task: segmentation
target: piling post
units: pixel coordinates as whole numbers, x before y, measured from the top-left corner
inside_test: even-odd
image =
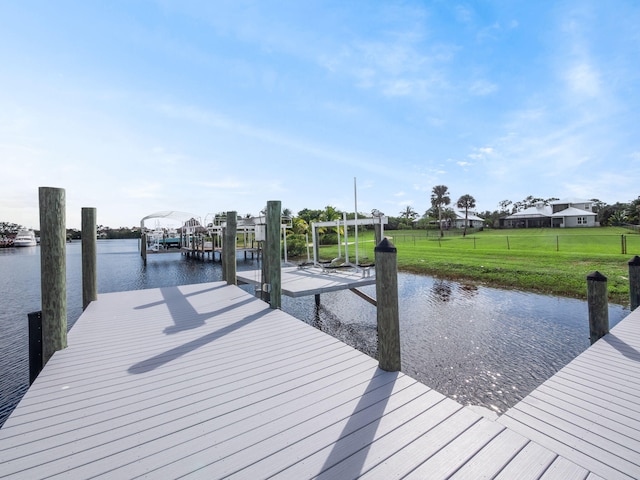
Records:
[[[236,285],[236,245],[237,223],[237,211],[229,211],[226,215],[226,226],[223,233],[224,237],[221,259],[222,257],[223,279],[230,285]]]
[[[591,345],[609,332],[608,305],[607,282],[607,277],[597,271],[595,271],[587,275],[587,292],[590,338]]]
[[[315,267],[320,259],[319,254],[319,236],[314,222],[313,221],[311,225],[312,229],[312,234],[313,256],[313,261]],[[346,228],[345,231],[346,233]]]
[[[636,255],[628,262],[629,270],[629,281],[630,303],[630,310],[632,311],[636,309],[640,304],[640,257]]]
[[[281,201],[268,201],[266,215],[266,228],[265,247],[263,255],[263,264],[265,268],[265,272],[264,281],[268,284],[262,289],[267,291],[270,307],[276,309],[281,307],[281,273],[280,250],[281,209]]]
[[[82,282],[83,304],[83,311],[93,301],[97,300],[97,238],[96,215],[96,208],[84,207],[81,211],[82,266]]]
[[[382,240],[382,225],[379,223],[375,223],[374,226],[374,240],[376,245],[378,245]]]
[[[401,371],[400,333],[399,328],[398,297],[397,272],[397,248],[385,237],[374,249],[375,257],[377,311],[378,351],[379,367],[386,371]]]
[[[143,260],[143,263],[146,267],[147,261],[147,242],[146,233],[142,232],[141,235],[141,256]]]
[[[43,366],[46,364],[55,351],[67,348],[67,315],[66,292],[66,233],[65,190],[60,188],[39,187],[39,198],[41,275],[42,326],[43,350]]]
[[[28,313],[28,325],[29,347],[29,386],[33,383],[43,367],[42,325],[42,312],[40,311]]]

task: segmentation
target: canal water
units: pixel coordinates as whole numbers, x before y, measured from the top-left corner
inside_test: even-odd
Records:
[[[400,273],[398,278],[403,372],[463,404],[483,406],[501,414],[589,346],[588,313],[586,302],[514,291],[508,291],[435,279],[431,277]],[[40,247],[18,249],[0,249],[0,426],[28,388],[28,312],[40,310]],[[98,293],[173,286],[222,280],[220,264],[188,259],[178,253],[150,256],[146,268],[139,257],[137,240],[98,240]],[[322,295],[320,307],[315,307],[314,297],[296,298],[282,297],[283,310],[372,356],[376,356],[376,313],[374,307],[348,290]],[[68,324],[70,329],[81,313],[81,242],[67,243]],[[620,305],[609,305],[610,326],[614,326],[630,312]],[[259,268],[254,260],[245,260],[239,256],[237,270]],[[375,285],[361,288],[371,296],[375,296]]]

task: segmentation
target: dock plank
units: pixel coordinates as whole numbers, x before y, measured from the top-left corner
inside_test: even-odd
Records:
[[[463,408],[459,408],[427,430],[415,440],[404,446],[391,458],[381,463],[374,469],[364,473],[360,478],[367,479],[376,479],[383,478],[387,479],[404,478],[435,454],[444,448],[453,440],[473,425],[482,419],[470,410]]]
[[[585,480],[589,474],[589,473],[586,469],[582,468],[562,457],[557,457],[553,463],[549,467],[542,476],[540,480],[544,480],[548,478],[562,478],[568,480]]]
[[[366,444],[339,462],[332,465],[327,460],[323,466],[327,469],[318,469],[318,478],[328,480],[338,478],[354,478],[362,475],[366,472],[375,472],[378,465],[393,458],[399,449],[413,441],[422,434],[455,412],[460,407],[435,397],[436,403],[427,409],[422,408],[420,413],[404,423],[397,424],[383,432],[379,432],[372,444]],[[283,473],[287,474],[291,471],[287,469]],[[432,389],[430,393],[437,394]],[[415,462],[421,461],[416,457]],[[294,469],[290,470],[295,473]]]
[[[523,436],[505,428],[497,436],[462,467],[451,476],[451,480],[472,480],[491,479],[503,469],[529,441]]]
[[[500,472],[495,478],[495,480],[522,480],[539,479],[548,469],[557,457],[558,455],[534,442],[529,442]]]
[[[409,474],[406,478],[411,479],[438,478],[448,478],[458,470],[476,454],[480,450],[493,440],[500,432],[504,430],[504,427],[492,421],[483,418],[454,439],[447,445],[447,449],[441,450],[434,455]]]

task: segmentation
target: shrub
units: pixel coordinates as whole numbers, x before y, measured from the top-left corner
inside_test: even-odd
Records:
[[[306,240],[305,235],[296,234],[292,234],[287,236],[287,255],[293,257],[301,257],[306,255]]]

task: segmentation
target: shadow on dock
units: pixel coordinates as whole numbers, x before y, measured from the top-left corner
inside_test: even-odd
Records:
[[[604,337],[600,340],[606,342],[626,357],[635,362],[640,362],[640,351],[639,351],[615,335],[610,333]]]
[[[139,309],[166,303],[176,325],[164,329],[165,334],[174,334],[181,331],[194,329],[204,325],[206,320],[234,310],[244,304],[250,303],[255,300],[250,297],[239,302],[214,311],[199,314],[188,301],[185,295],[181,293],[177,287],[160,289],[165,300],[164,302],[158,302],[134,308]],[[232,324],[159,354],[135,364],[128,369],[128,373],[137,374],[146,373],[172,361],[200,347],[216,340],[264,316],[271,309],[267,307]],[[203,290],[196,293],[203,294]]]
[[[367,387],[349,418],[322,467],[317,478],[358,478],[361,474],[370,448],[375,439],[378,426],[385,413],[386,408],[395,386],[395,382],[399,374],[398,372],[387,372],[377,369]],[[383,372],[382,376],[377,374]]]

